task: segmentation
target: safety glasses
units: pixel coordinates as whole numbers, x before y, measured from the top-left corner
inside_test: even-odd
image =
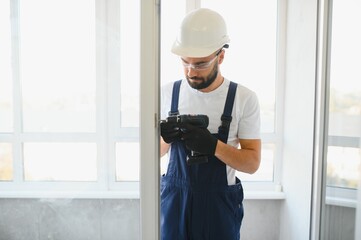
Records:
[[[192,64],[186,63],[182,60],[183,67],[188,69],[190,68],[197,71],[208,69],[217,58],[219,54],[222,50],[221,48],[216,54],[216,56],[214,58],[207,62],[198,63],[196,64]]]

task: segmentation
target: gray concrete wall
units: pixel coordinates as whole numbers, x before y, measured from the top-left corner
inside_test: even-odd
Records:
[[[284,201],[282,200],[244,200],[244,211],[245,215],[241,229],[241,240],[279,240],[280,213],[280,208]]]
[[[138,240],[140,236],[139,231],[139,200],[125,199],[0,199],[0,240],[131,240],[135,239]],[[246,199],[244,202],[245,216],[242,224],[241,235],[242,240],[280,240],[280,210],[285,200],[256,200]],[[354,232],[354,227],[355,209],[332,206],[332,211],[328,214],[335,214],[338,216],[328,216],[332,219],[338,219],[342,218],[343,226],[350,226],[340,232],[340,228],[336,227],[339,222],[330,222],[328,229],[330,239],[339,239],[341,233],[342,239],[348,239],[353,240]]]
[[[128,240],[139,239],[139,200],[107,199],[4,199],[0,199],[0,240],[117,240],[121,239]]]
[[[355,221],[356,213],[355,208],[343,207],[339,206],[329,205],[326,208],[324,220],[325,224],[324,223],[323,239],[330,240],[340,240],[338,239],[347,240],[355,240]]]
[[[139,200],[119,199],[0,199],[0,240],[126,240],[139,239]],[[255,240],[260,239],[277,240],[279,235],[279,211],[282,200],[245,200],[244,204],[245,212],[241,233],[242,240]]]

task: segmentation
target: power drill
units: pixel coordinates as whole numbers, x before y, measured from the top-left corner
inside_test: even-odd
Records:
[[[209,119],[207,115],[199,114],[186,114],[182,115],[176,115],[167,117],[165,121],[173,123],[186,124],[190,124],[197,127],[202,128],[207,128],[209,123]],[[207,163],[208,161],[208,156],[194,151],[192,150],[190,155],[187,156],[187,164],[190,165],[200,163]]]

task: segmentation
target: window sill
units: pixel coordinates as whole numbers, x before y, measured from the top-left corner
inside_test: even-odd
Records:
[[[140,197],[139,182],[123,182],[115,184],[111,184],[105,187],[97,183],[81,183],[73,182],[69,183],[59,182],[37,182],[33,183],[24,183],[20,184],[6,183],[0,184],[1,191],[0,192],[0,198],[52,198],[85,199],[139,199]],[[281,200],[286,198],[284,192],[282,192],[282,186],[269,182],[267,183],[247,182],[243,184],[244,194],[244,199],[273,200]]]
[[[139,199],[139,192],[135,191],[84,191],[82,192],[78,191],[0,191],[0,198],[57,198],[80,199]],[[254,199],[261,200],[281,200],[285,199],[285,195],[283,192],[269,191],[245,191],[244,194],[246,200]]]
[[[274,191],[245,191],[244,194],[244,199],[247,200],[283,200],[286,198],[284,192]]]
[[[358,203],[357,200],[358,198],[356,189],[347,188],[335,187],[327,186],[326,189],[326,205],[338,206],[343,207],[356,208]]]
[[[135,191],[4,191],[0,191],[0,199],[3,198],[55,198],[59,199],[63,198],[72,199],[139,199],[139,192]]]
[[[353,208],[357,208],[357,205],[358,203],[356,199],[336,198],[338,197],[326,197],[326,205],[335,206],[344,207]]]

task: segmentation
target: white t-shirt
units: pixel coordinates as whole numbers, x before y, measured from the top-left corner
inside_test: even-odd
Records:
[[[205,93],[192,88],[187,82],[187,80],[183,79],[180,90],[178,108],[179,114],[206,114],[209,118],[209,123],[208,130],[212,133],[218,133],[218,128],[221,124],[221,118],[224,108],[230,82],[228,79],[224,79],[223,83],[218,88],[211,92]],[[258,99],[255,93],[249,89],[239,84],[238,84],[232,112],[232,119],[227,143],[237,148],[239,145],[239,139],[260,139],[260,111]],[[161,119],[166,119],[171,108],[172,93],[173,87],[173,82],[167,84],[162,87],[161,102]],[[235,184],[235,169],[228,166],[226,167],[228,183],[230,185]]]

